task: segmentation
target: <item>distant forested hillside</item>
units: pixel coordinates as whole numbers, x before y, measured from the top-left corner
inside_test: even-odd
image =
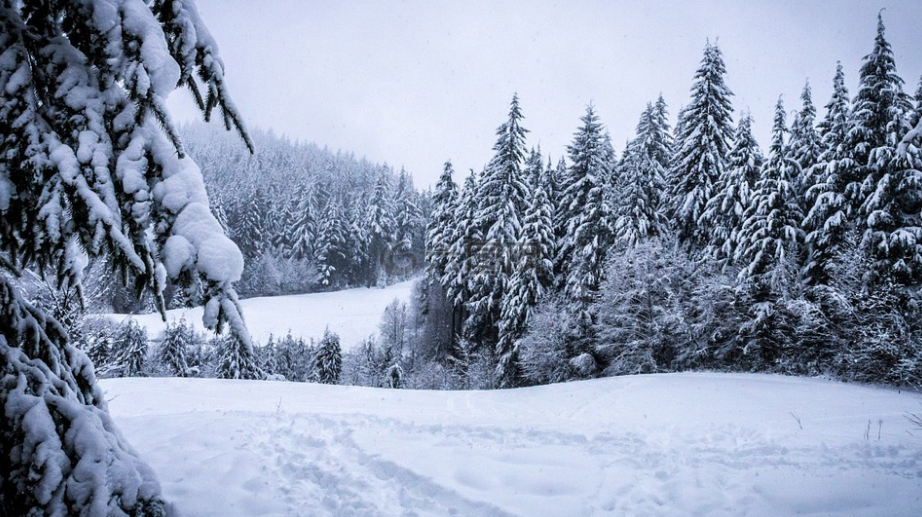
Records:
[[[412,177],[404,170],[395,170],[386,164],[375,164],[348,154],[306,143],[301,143],[258,130],[251,132],[256,151],[252,155],[231,135],[217,127],[198,124],[181,129],[182,137],[188,151],[202,169],[214,213],[244,254],[247,266],[238,288],[242,296],[272,295],[385,284],[404,279],[422,266],[425,221],[429,211],[428,196],[414,189]]]

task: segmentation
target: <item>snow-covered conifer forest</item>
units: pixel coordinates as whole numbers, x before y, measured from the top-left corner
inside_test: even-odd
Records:
[[[460,187],[450,162],[434,190],[427,239],[426,316],[451,322],[450,330],[424,346],[450,362],[470,352],[488,356],[496,371],[491,386],[519,386],[626,374],[706,370],[814,375],[918,388],[922,382],[922,320],[919,313],[922,275],[922,162],[919,120],[922,84],[915,97],[904,91],[904,82],[897,74],[883,19],[879,17],[877,34],[859,72],[859,90],[852,95],[845,89],[841,65],[833,79],[835,90],[819,120],[808,82],[796,103],[778,98],[770,140],[763,149],[753,136],[751,115],[735,112],[720,47],[707,43],[689,94],[672,127],[667,101],[654,95],[638,118],[636,136],[617,152],[592,104],[580,119],[567,152],[556,161],[528,143],[523,104],[514,96],[507,119],[498,127],[494,158],[483,171],[471,173]]]
[[[774,515],[812,512],[833,515],[919,515],[922,504],[922,143],[922,79],[914,90],[899,74],[882,12],[858,70],[836,67],[829,99],[813,99],[814,76],[797,98],[775,97],[773,119],[761,121],[734,104],[733,81],[718,40],[707,40],[686,98],[668,99],[653,89],[628,142],[613,141],[602,112],[590,99],[573,120],[569,146],[543,149],[527,118],[541,103],[511,91],[507,110],[496,114],[490,159],[481,169],[446,161],[436,182],[419,190],[408,170],[260,129],[249,129],[232,99],[218,45],[192,0],[0,0],[0,515],[172,516],[183,515]],[[202,122],[174,122],[166,98],[176,89],[194,100]],[[758,142],[760,124],[771,139]]]

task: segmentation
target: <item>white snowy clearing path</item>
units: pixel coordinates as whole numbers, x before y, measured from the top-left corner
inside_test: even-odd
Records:
[[[344,351],[352,350],[365,338],[377,333],[385,309],[394,299],[409,302],[415,279],[382,288],[359,288],[336,291],[272,297],[259,297],[242,300],[243,315],[252,338],[262,344],[266,344],[271,333],[277,339],[291,332],[293,337],[320,340],[326,327],[340,336],[341,346]],[[106,314],[107,318],[120,323],[130,318],[147,328],[149,338],[157,338],[166,325],[158,313],[140,315]],[[203,312],[201,307],[186,309],[167,310],[167,320],[173,322],[178,321],[182,318],[200,332],[205,331],[202,321]]]
[[[124,434],[158,473],[167,496],[188,516],[442,516],[725,515],[774,516],[791,515],[922,516],[922,432],[905,418],[905,411],[921,412],[920,395],[818,380],[759,375],[673,374],[614,378],[516,390],[468,392],[426,392],[275,382],[151,378],[103,380],[112,412]]]

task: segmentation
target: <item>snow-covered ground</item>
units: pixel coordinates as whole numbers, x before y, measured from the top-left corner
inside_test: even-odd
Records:
[[[241,302],[246,323],[253,338],[262,344],[266,343],[271,333],[277,338],[284,336],[290,331],[294,337],[321,339],[326,327],[339,334],[343,350],[350,350],[370,335],[376,334],[385,308],[395,299],[409,302],[414,280],[391,285],[385,288],[358,288],[339,291],[286,296],[250,298]],[[155,338],[166,327],[159,314],[142,315],[111,314],[106,316],[119,323],[131,317],[147,328],[150,337]],[[176,321],[183,317],[199,331],[205,331],[202,322],[202,307],[167,311],[167,320]]]
[[[614,378],[516,390],[484,392],[429,392],[271,382],[200,379],[115,379],[102,381],[113,414],[126,436],[158,473],[167,495],[188,516],[424,516],[738,515],[757,516],[797,515],[922,516],[922,431],[903,417],[905,412],[922,412],[921,395],[810,379],[758,375],[674,374]]]

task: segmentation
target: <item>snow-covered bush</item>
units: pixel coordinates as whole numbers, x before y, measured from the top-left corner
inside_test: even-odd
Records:
[[[676,347],[682,340],[679,335],[684,319],[678,299],[675,270],[663,254],[663,248],[658,243],[648,242],[628,249],[612,258],[609,265],[609,274],[602,286],[596,311],[598,315],[597,326],[598,341],[596,346],[604,355],[609,363],[606,370],[607,375],[617,375],[658,372],[671,369]]]
[[[364,340],[356,347],[343,355],[343,364],[342,379],[345,384],[359,386],[379,386],[382,374],[379,359],[379,349],[376,338],[373,334]]]
[[[922,317],[919,311],[920,301],[915,294],[896,285],[891,284],[881,287],[871,294],[855,293],[852,303],[854,309],[852,319],[844,321],[837,329],[842,335],[839,339],[842,344],[835,357],[834,368],[838,375],[846,379],[918,388],[922,387]]]
[[[385,387],[393,389],[404,388],[404,381],[405,373],[399,361],[398,361],[391,364],[387,369],[385,373]]]
[[[380,326],[380,345],[386,349],[390,350],[390,354],[396,357],[402,356],[405,352],[409,352],[409,348],[415,334],[415,330],[407,304],[395,298],[385,309]]]
[[[374,387],[385,387],[387,383],[387,370],[395,362],[391,347],[382,346],[375,336],[369,336],[357,347],[343,355],[342,378],[345,384]]]
[[[413,372],[405,373],[404,382],[404,387],[411,389],[428,390],[455,390],[464,389],[463,379],[459,376],[457,371],[438,362],[434,361],[418,361],[414,366]]]
[[[586,361],[570,362],[585,352],[580,345],[580,337],[577,333],[579,326],[579,314],[568,312],[566,302],[558,298],[549,298],[540,303],[531,315],[527,332],[519,343],[519,359],[524,378],[532,383],[543,384],[561,382],[588,377],[587,372],[581,372],[577,365]]]

